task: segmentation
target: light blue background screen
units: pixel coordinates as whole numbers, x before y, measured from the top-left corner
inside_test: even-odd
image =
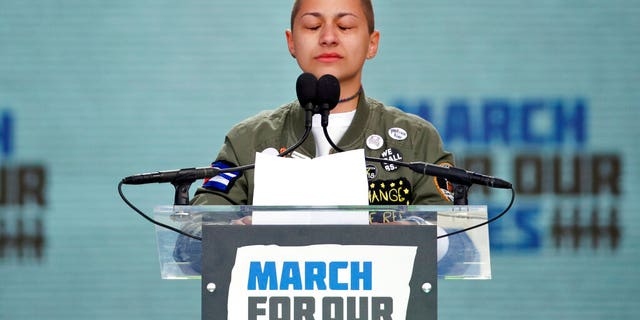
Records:
[[[244,118],[295,99],[295,80],[300,71],[286,49],[284,34],[289,22],[290,1],[43,1],[0,1],[0,315],[0,319],[192,319],[200,318],[200,281],[161,281],[152,226],[123,204],[116,193],[116,184],[122,177],[141,172],[209,165],[231,126]],[[382,33],[379,55],[366,64],[363,83],[367,95],[425,117],[435,124],[460,166],[493,174],[517,183],[519,193],[514,209],[491,228],[493,281],[442,281],[439,294],[439,319],[634,319],[638,312],[640,245],[639,154],[640,48],[640,3],[631,0],[589,1],[455,1],[376,0],[377,27]],[[146,212],[173,199],[170,185],[125,186],[125,193]],[[507,205],[509,192],[472,187],[471,204],[487,204],[494,215]]]

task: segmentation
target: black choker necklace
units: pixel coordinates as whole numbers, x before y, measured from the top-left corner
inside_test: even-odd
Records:
[[[338,103],[343,103],[354,99],[360,95],[363,90],[362,85],[355,94],[349,97],[342,99],[339,100]]]

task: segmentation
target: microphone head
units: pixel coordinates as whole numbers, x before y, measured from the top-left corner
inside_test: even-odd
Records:
[[[336,107],[339,101],[340,97],[340,85],[338,79],[334,76],[329,74],[325,74],[319,79],[317,83],[317,102],[321,107],[321,109],[328,108],[323,111],[331,110]]]
[[[296,84],[296,88],[297,96],[301,106],[306,109],[309,108],[311,102],[311,107],[313,107],[313,104],[316,98],[317,83],[318,81],[314,75],[310,73],[302,73],[298,78]]]

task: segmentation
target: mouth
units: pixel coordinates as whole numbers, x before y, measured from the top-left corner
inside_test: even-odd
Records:
[[[332,53],[323,53],[319,55],[317,55],[314,59],[320,62],[334,62],[339,60],[343,58],[340,54],[330,52]]]

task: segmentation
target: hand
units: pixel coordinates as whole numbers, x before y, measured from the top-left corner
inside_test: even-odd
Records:
[[[239,219],[233,220],[231,221],[231,225],[252,225],[252,216],[246,216]]]

